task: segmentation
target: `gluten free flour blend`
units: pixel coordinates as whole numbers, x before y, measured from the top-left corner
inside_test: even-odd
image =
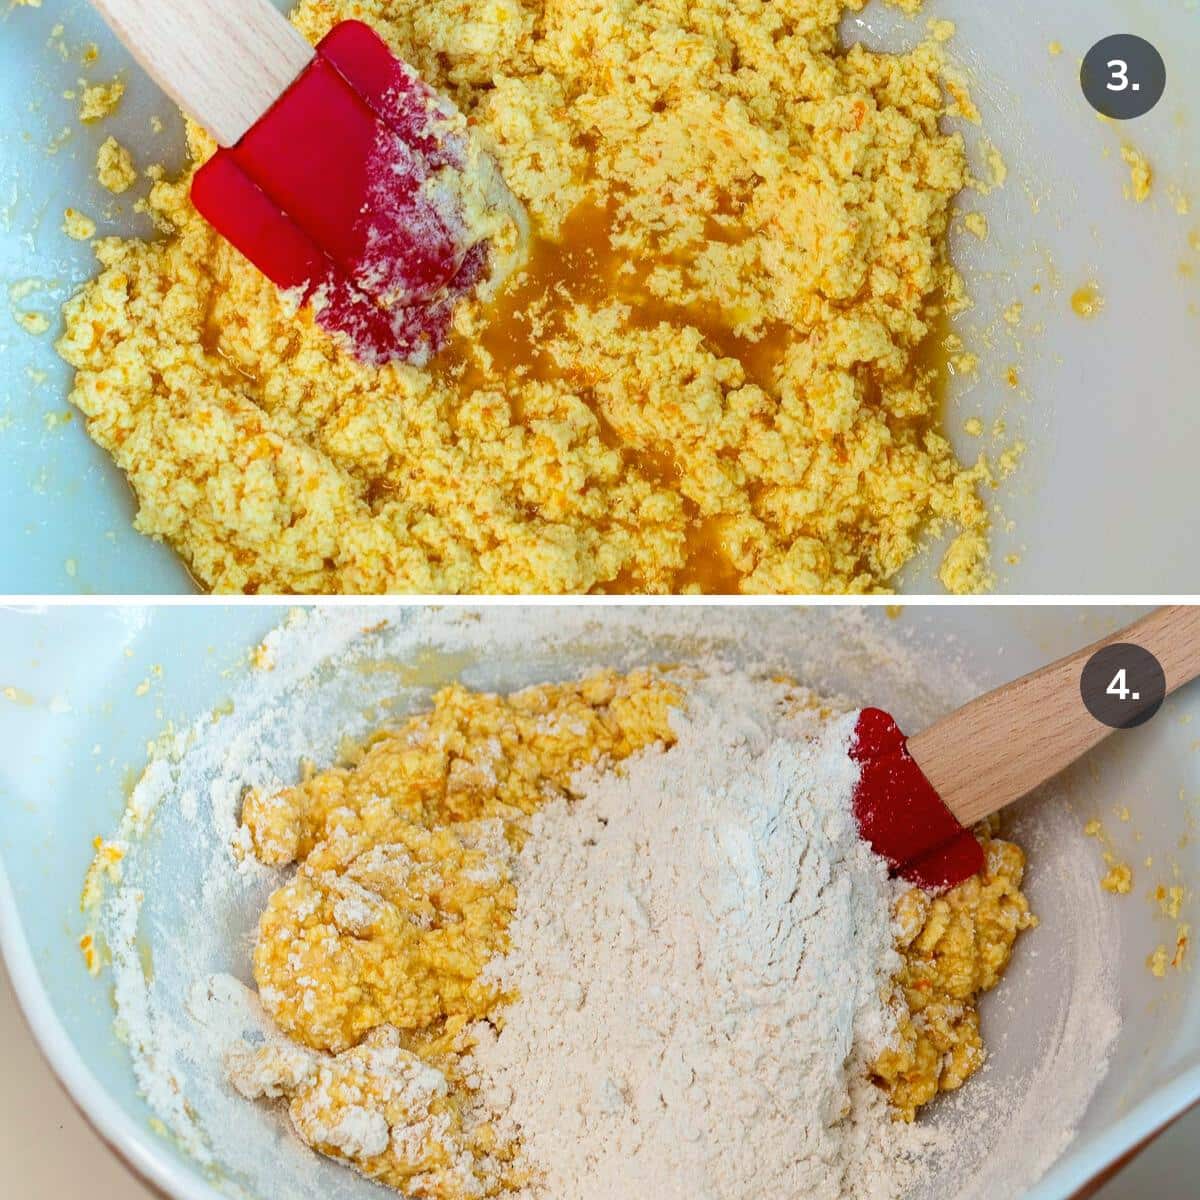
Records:
[[[885,1001],[900,963],[889,918],[893,891],[882,862],[858,836],[850,806],[857,770],[846,752],[854,717],[825,721],[817,708],[799,707],[783,686],[726,676],[692,687],[673,747],[646,750],[621,773],[590,774],[576,803],[557,801],[538,812],[516,867],[519,898],[509,954],[488,969],[518,1000],[505,1011],[502,1033],[483,1031],[471,1062],[501,1136],[518,1140],[539,1180],[529,1194],[595,1200],[642,1193],[667,1198],[897,1194],[906,1179],[906,1157],[916,1144],[890,1117],[885,1094],[865,1081],[869,1065],[895,1035],[895,1017]]]
[[[985,1061],[975,999],[1000,980],[1019,932],[1035,923],[1020,887],[1024,859],[1017,847],[985,837],[988,870],[938,899],[898,886],[856,831],[851,799],[858,772],[847,751],[856,717],[795,684],[710,663],[704,668],[596,670],[574,682],[537,685],[504,697],[453,684],[434,694],[430,708],[342,746],[341,764],[319,771],[309,764],[291,787],[258,772],[227,832],[244,869],[277,876],[259,919],[252,960],[257,996],[228,975],[192,978],[189,1011],[209,1032],[229,1083],[246,1100],[281,1101],[303,1143],[412,1198],[516,1195],[529,1200],[603,1200],[635,1191],[690,1198],[900,1196],[922,1177],[945,1134],[911,1123],[921,1105],[966,1081]],[[113,869],[114,847],[104,845],[98,868]]]

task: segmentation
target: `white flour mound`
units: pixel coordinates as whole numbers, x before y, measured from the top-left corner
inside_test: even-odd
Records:
[[[583,796],[576,803],[555,802],[538,813],[517,866],[518,903],[509,955],[488,970],[521,998],[505,1012],[501,1035],[482,1024],[473,1065],[485,1107],[503,1135],[520,1139],[537,1180],[528,1195],[559,1200],[608,1200],[617,1195],[652,1195],[657,1200],[734,1200],[771,1195],[822,1198],[900,1195],[911,1181],[910,1163],[924,1134],[892,1121],[884,1095],[864,1081],[869,1061],[891,1041],[896,1023],[883,998],[900,966],[890,917],[895,889],[882,862],[858,836],[850,802],[859,770],[847,753],[854,715],[823,721],[811,707],[787,717],[788,689],[738,673],[722,673],[689,687],[685,714],[675,714],[677,745],[641,752],[619,772],[588,773],[576,784]]]

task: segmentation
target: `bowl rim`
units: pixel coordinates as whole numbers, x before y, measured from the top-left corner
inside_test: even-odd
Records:
[[[166,1153],[162,1139],[110,1101],[108,1093],[84,1061],[50,1001],[21,919],[3,853],[0,849],[0,956],[6,965],[22,1015],[42,1055],[80,1113],[113,1152],[139,1177],[174,1200],[229,1200],[201,1177],[199,1164],[179,1161]],[[1059,1158],[1027,1192],[1030,1197],[1070,1197],[1091,1195],[1091,1186],[1127,1156],[1131,1159],[1177,1119],[1200,1102],[1200,1068],[1199,1064],[1184,1070],[1079,1149],[1070,1162],[1062,1161],[1075,1142],[1068,1142]]]

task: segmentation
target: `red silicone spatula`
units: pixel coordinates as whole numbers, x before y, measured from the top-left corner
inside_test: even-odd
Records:
[[[193,177],[192,198],[200,213],[275,283],[312,307],[321,325],[348,338],[358,356],[372,363],[400,359],[421,365],[444,344],[456,303],[484,281],[492,267],[489,230],[524,221],[520,206],[504,186],[494,162],[472,144],[464,117],[397,58],[368,26],[351,20],[336,26],[314,50],[267,0],[92,0],[125,44],[181,107],[213,134],[222,149]]]
[[[1103,646],[1134,646],[1149,652],[1160,663],[1166,689],[1156,691],[1152,677],[1140,685],[1135,676],[1148,669],[1140,658],[1123,654],[1089,669],[1086,685],[1092,697],[1100,696],[1126,728],[1137,723],[1154,701],[1200,675],[1200,607],[1164,607],[1121,632],[974,701],[907,740],[887,712],[867,708],[860,715],[850,752],[863,769],[853,802],[861,833],[899,876],[934,892],[956,885],[983,868],[982,852],[969,827],[1043,784],[1115,730],[1093,716],[1083,699],[1084,670]]]

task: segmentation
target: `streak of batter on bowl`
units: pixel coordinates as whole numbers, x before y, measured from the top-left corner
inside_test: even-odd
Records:
[[[527,266],[495,304],[468,304],[457,313],[455,342],[428,369],[364,367],[288,301],[201,221],[188,199],[189,176],[155,184],[149,203],[163,230],[160,241],[100,240],[100,274],[67,304],[60,352],[77,369],[71,399],[86,415],[88,431],[126,473],[138,501],[136,528],[173,545],[201,586],[215,591],[308,593],[863,592],[884,591],[927,542],[951,534],[939,578],[954,593],[989,587],[987,491],[996,480],[986,457],[961,464],[941,426],[947,360],[964,350],[946,322],[969,303],[947,249],[954,200],[971,182],[963,138],[941,119],[974,111],[946,56],[947,21],[907,53],[843,46],[838,21],[865,1],[622,0],[612,5],[510,0],[464,7],[456,0],[303,0],[292,19],[315,42],[341,17],[363,18],[464,112],[533,222]],[[196,164],[212,154],[213,142],[193,126],[188,137]]]

